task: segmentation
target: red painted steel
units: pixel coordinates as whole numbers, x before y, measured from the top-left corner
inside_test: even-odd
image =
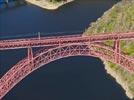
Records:
[[[77,35],[61,36],[56,36],[46,37],[34,38],[18,39],[4,40],[0,40],[0,50],[13,49],[25,48],[32,47],[38,47],[49,46],[63,44],[61,45],[66,45],[70,43],[86,43],[93,42],[97,42],[101,41],[100,42],[108,40],[114,40],[118,38],[121,40],[127,40],[134,39],[134,32],[130,32],[128,33],[122,33],[116,34],[118,33],[114,34],[116,33],[98,35],[88,36],[84,36],[82,37],[81,35]]]
[[[29,47],[28,50],[28,58],[29,62],[33,60],[33,52],[31,47]]]
[[[130,57],[123,54],[120,49],[120,41],[123,40],[133,40],[134,38],[134,32],[129,33],[109,34],[98,35],[90,36],[71,35],[67,36],[59,36],[34,38],[24,39],[1,40],[0,41],[0,50],[15,49],[24,48],[28,48],[28,57],[25,58],[19,62],[8,71],[0,80],[0,99],[1,99],[18,83],[28,75],[34,71],[35,70],[42,66],[58,59],[59,59],[72,56],[89,56],[98,57],[107,61],[113,62],[114,63],[120,66],[126,70],[133,73],[134,71],[134,59]],[[116,41],[113,43],[115,43],[113,48],[105,45],[102,43],[108,40]],[[33,47],[45,47],[35,53],[33,53],[32,48]]]
[[[120,55],[119,57],[120,51],[120,40],[118,39],[114,41],[116,42],[114,43],[115,47],[114,46],[115,50],[115,57],[116,63],[120,63]]]

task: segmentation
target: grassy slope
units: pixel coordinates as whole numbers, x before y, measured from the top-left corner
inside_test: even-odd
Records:
[[[118,35],[118,32],[123,32],[134,31],[134,0],[125,0],[127,1],[122,1],[112,7],[111,9],[104,13],[104,15],[95,22],[91,24],[91,25],[86,31],[84,34],[85,35],[90,35],[103,33],[110,32],[117,32]],[[122,81],[126,82],[127,86],[128,89],[131,94],[134,98],[134,74],[130,74],[130,73],[124,70],[120,67],[116,65],[109,62],[108,63],[110,68],[119,75]],[[121,44],[121,49],[127,54],[134,57],[134,41],[122,41]],[[107,44],[111,44],[113,42],[108,41]]]
[[[46,0],[47,2],[56,3],[63,2],[65,0]]]

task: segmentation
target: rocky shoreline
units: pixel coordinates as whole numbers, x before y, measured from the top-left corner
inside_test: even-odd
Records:
[[[124,0],[117,3],[118,4],[113,5],[113,7],[105,12],[97,21],[92,23],[89,27],[83,34],[84,35],[92,35],[106,33],[121,32],[125,32],[134,31],[134,12],[134,0]],[[114,79],[115,77],[116,82],[121,85],[122,88],[126,91],[126,95],[131,99],[134,100],[134,74],[131,73],[121,68],[121,66],[119,66],[111,62],[112,63],[106,62],[108,61],[103,60],[104,62],[105,68],[108,74],[110,74]],[[122,51],[129,55],[129,56],[134,57],[134,42],[132,41],[121,41],[121,47]],[[113,45],[112,41],[106,41],[105,43],[108,45]],[[122,19],[123,17],[123,21]]]
[[[115,78],[116,82],[120,85],[121,85],[121,86],[125,91],[125,92],[128,97],[128,98],[133,99],[134,99],[134,97],[132,93],[130,91],[128,87],[127,81],[126,83],[124,80],[123,81],[121,77],[117,72],[116,74],[116,70],[115,72],[112,68],[111,69],[106,61],[104,61],[102,62],[104,63],[106,72],[114,78]]]
[[[75,1],[73,0],[67,0],[66,2],[64,1],[59,2],[55,3],[50,2],[45,0],[27,0],[25,1],[31,4],[33,4],[42,8],[50,10],[55,10],[59,8],[59,7],[71,2]]]

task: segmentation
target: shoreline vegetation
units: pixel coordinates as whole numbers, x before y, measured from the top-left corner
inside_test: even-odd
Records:
[[[91,23],[89,27],[83,34],[83,36],[86,35],[91,35],[105,33],[113,33],[113,32],[118,34],[118,32],[129,32],[134,31],[134,0],[122,0],[116,4],[110,9],[103,14],[101,18],[97,18],[99,19],[95,22]],[[116,82],[121,85],[124,90],[126,91],[126,95],[131,99],[134,99],[134,74],[127,71],[122,68],[122,67],[115,64],[111,62],[106,61],[102,59],[104,62],[105,68],[108,74],[115,78]],[[121,41],[121,50],[127,55],[134,57],[134,41],[130,40],[128,41]],[[113,45],[113,42],[111,41],[107,41],[106,44],[109,45]]]
[[[75,0],[26,0],[26,2],[30,3],[45,9],[51,10],[55,10],[62,6],[66,4],[74,1]]]
[[[83,33],[83,37],[85,35],[91,35],[103,33],[112,33],[114,32],[118,34],[118,32],[125,32],[134,31],[134,0],[122,0],[116,4],[110,9],[103,14],[101,18],[97,18],[99,19],[95,22],[91,23],[91,24],[87,30]],[[121,85],[124,90],[126,91],[126,95],[131,99],[134,99],[134,74],[130,73],[122,68],[121,66],[116,65],[111,62],[106,61],[102,59],[102,60],[104,63],[106,72],[109,74],[114,78],[115,78],[116,82]],[[51,10],[55,10],[59,8],[59,7],[71,2],[75,1],[73,0],[26,0],[26,2],[30,3],[45,9]],[[121,41],[121,50],[126,54],[132,57],[134,57],[134,41]],[[107,41],[106,44],[109,45],[113,45],[113,42],[111,41]]]
[[[133,95],[129,89],[128,86],[127,82],[126,82],[123,80],[121,75],[120,75],[110,67],[109,66],[108,62],[104,61],[103,62],[105,66],[105,69],[107,73],[108,74],[115,78],[116,82],[122,86],[122,87],[125,91],[127,96],[131,99],[133,99]]]

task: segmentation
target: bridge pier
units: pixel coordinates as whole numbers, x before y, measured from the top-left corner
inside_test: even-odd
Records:
[[[118,39],[115,40],[114,43],[115,57],[115,59],[116,63],[120,63],[120,52],[121,54],[120,45],[120,40],[118,36]]]
[[[28,50],[28,60],[30,63],[33,59],[33,52],[32,47],[29,47]]]

